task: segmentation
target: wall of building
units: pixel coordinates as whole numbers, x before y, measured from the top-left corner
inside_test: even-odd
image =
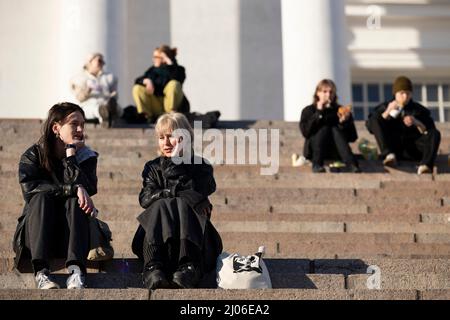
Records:
[[[131,89],[134,79],[150,65],[153,48],[162,43],[169,43],[179,48],[179,62],[187,68],[187,78],[184,88],[194,111],[221,110],[224,119],[283,119],[283,69],[281,23],[281,0],[220,1],[182,0],[132,0],[120,5],[120,33],[115,35],[111,41],[121,41],[117,46],[118,58],[112,54],[108,67],[119,75],[120,102],[122,106],[132,104]],[[401,72],[424,79],[448,79],[450,72],[450,42],[448,35],[450,28],[450,2],[441,0],[411,0],[381,1],[347,0],[346,15],[348,30],[348,45],[352,77],[357,80],[392,77]],[[44,118],[49,106],[65,97],[60,90],[66,85],[61,82],[61,65],[64,61],[60,56],[61,35],[57,26],[63,23],[61,16],[61,1],[0,0],[0,107],[0,118]],[[382,28],[369,28],[366,21],[373,15],[380,18]],[[377,4],[375,13],[369,4]],[[80,52],[80,63],[86,57]]]
[[[58,0],[46,0],[45,5],[40,1],[15,0],[17,1],[0,0],[0,42],[1,46],[0,55],[0,118],[39,118],[45,116],[48,106],[55,102],[53,97],[58,88],[57,80],[58,76],[58,34],[55,30],[55,25],[58,25]]]

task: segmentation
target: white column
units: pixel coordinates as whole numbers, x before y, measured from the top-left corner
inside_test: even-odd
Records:
[[[344,103],[350,103],[351,97],[350,68],[347,47],[347,29],[345,21],[345,0],[281,0],[282,23],[284,98],[284,105],[285,121],[299,121],[301,110],[306,106],[312,103],[312,98],[316,85],[321,79],[328,78],[336,82],[338,88],[339,102]]]
[[[240,90],[241,86],[239,68],[240,64],[239,49],[239,0],[211,0],[207,1],[201,0],[170,0],[171,20],[171,45],[177,47],[179,53],[178,62],[186,68],[187,77],[183,89],[191,103],[191,110],[203,113],[213,110],[220,110],[222,114],[221,119],[228,120],[235,120],[240,118]]]
[[[125,71],[122,62],[125,61],[124,56],[126,52],[125,46],[120,45],[122,44],[125,32],[125,24],[126,1],[114,0],[60,0],[60,6],[59,55],[57,64],[59,69],[59,92],[57,92],[57,97],[58,101],[73,101],[74,98],[70,91],[69,82],[72,76],[81,71],[86,58],[89,53],[96,52],[103,53],[106,61],[105,71],[113,72],[120,80]]]

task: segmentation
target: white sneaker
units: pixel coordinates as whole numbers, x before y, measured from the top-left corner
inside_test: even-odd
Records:
[[[43,269],[36,274],[35,279],[37,289],[58,289],[60,288],[58,284],[51,280],[48,269]]]
[[[431,169],[426,165],[420,165],[418,169],[418,170],[417,174],[420,175],[428,173],[431,173]]]
[[[391,167],[396,165],[396,157],[394,153],[391,153],[387,155],[383,162],[384,165],[387,166],[391,166]]]
[[[304,156],[300,156],[294,153],[291,157],[292,162],[292,166],[295,167],[300,167],[305,165],[309,162],[308,161]]]
[[[82,273],[79,267],[75,265],[69,265],[68,270],[70,275],[66,282],[67,288],[68,289],[84,289],[85,287],[85,277]]]

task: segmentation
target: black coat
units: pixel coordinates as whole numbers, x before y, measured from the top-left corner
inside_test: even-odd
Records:
[[[186,78],[185,68],[179,65],[174,61],[172,65],[162,65],[158,67],[151,66],[143,75],[139,77],[135,80],[135,84],[143,85],[144,79],[151,79],[155,90],[154,93],[157,96],[164,96],[164,88],[170,80],[176,80],[183,84]]]
[[[403,122],[403,117],[408,115],[413,116],[424,124],[428,130],[436,129],[435,124],[430,112],[427,108],[411,99],[409,103],[403,108],[401,116],[397,117],[396,119],[390,118],[384,121],[388,121],[399,131],[400,135],[406,138],[411,138],[415,139],[421,136],[421,133],[417,130],[415,126],[407,127]],[[366,122],[366,126],[368,130],[372,133],[370,126],[370,118],[375,117],[379,119],[383,119],[382,115],[385,111],[392,100],[387,102],[386,102],[379,105],[373,110],[369,116],[369,118]]]
[[[312,104],[303,109],[299,125],[301,132],[305,138],[304,151],[304,158],[311,159],[310,138],[314,136],[323,126],[332,126],[337,127],[343,132],[346,139],[349,143],[356,141],[358,137],[353,117],[351,116],[348,121],[339,124],[338,110],[340,105],[336,104],[332,104],[329,108],[325,108],[322,110],[318,110],[315,104]]]
[[[19,180],[25,204],[22,214],[18,219],[18,223],[13,241],[13,249],[16,254],[15,261],[15,267],[18,268],[24,255],[24,229],[26,218],[30,208],[29,203],[34,195],[43,192],[48,193],[57,198],[66,198],[76,196],[76,190],[75,185],[81,184],[91,196],[97,193],[97,178],[96,171],[98,154],[88,148],[81,149],[77,156],[73,156],[65,158],[60,161],[56,161],[54,171],[54,176],[43,167],[40,157],[40,147],[35,144],[25,151],[20,159],[19,166]],[[61,181],[61,183],[54,182]]]
[[[202,213],[205,208],[213,208],[208,198],[216,189],[212,166],[206,163],[204,159],[196,158],[202,164],[185,164],[175,165],[170,158],[160,157],[145,164],[142,174],[143,182],[143,187],[139,195],[140,205],[146,210],[137,218],[140,224],[133,240],[133,252],[142,259],[142,250],[144,238],[152,244],[161,244],[171,237],[178,239],[188,239],[199,247],[202,252],[202,268],[206,273],[215,267],[217,257],[222,251],[222,243],[219,235],[207,216]],[[177,226],[173,225],[174,221],[179,221]]]

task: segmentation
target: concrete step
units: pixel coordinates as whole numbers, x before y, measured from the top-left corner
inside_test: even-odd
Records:
[[[450,281],[449,260],[438,259],[428,260],[410,259],[412,260],[380,259],[363,260],[359,259],[347,260],[312,260],[280,259],[264,259],[269,270],[274,288],[293,288],[326,290],[357,289],[363,290],[368,288],[367,283],[374,269],[380,277],[381,289],[398,290],[405,290],[414,289],[418,290],[445,289],[450,289]],[[142,287],[140,275],[142,268],[141,262],[136,259],[115,259],[111,261],[99,263],[98,270],[90,269],[87,279],[90,288],[138,288]],[[0,289],[34,289],[34,282],[32,273],[19,274],[18,272],[9,270],[0,274]],[[201,287],[211,288],[215,286],[215,276],[212,272],[202,280]],[[55,273],[55,280],[63,287],[66,277],[64,267]],[[2,261],[2,265],[9,263]]]
[[[302,169],[289,166],[280,166],[278,172],[274,175],[265,176],[261,175],[261,168],[268,166],[252,165],[217,165],[213,167],[216,180],[237,179],[241,181],[248,180],[259,179],[262,181],[280,181],[287,182],[309,180],[327,182],[331,187],[334,183],[345,182],[349,183],[356,181],[380,181],[384,182],[389,181],[401,181],[422,182],[424,183],[436,181],[450,181],[450,175],[446,174],[436,175],[424,175],[420,176],[404,171],[387,169],[391,171],[365,173],[356,175],[349,173],[323,174],[315,174],[311,172],[302,171]],[[132,167],[123,165],[107,167],[98,166],[98,173],[99,178],[105,178],[115,180],[128,180],[131,178],[140,180],[142,171],[144,165],[134,163]],[[7,177],[12,178],[17,177],[17,170],[1,170],[2,177]],[[311,185],[310,188],[322,188]],[[352,188],[351,184],[345,187]]]
[[[230,129],[248,129],[252,128],[257,129],[262,128],[279,129],[282,134],[289,132],[293,132],[300,134],[298,122],[294,122],[257,120],[258,121],[219,121],[217,127],[219,130]],[[7,119],[1,119],[0,128],[6,132],[26,132],[32,130],[38,133],[42,124],[42,120],[34,119],[25,119],[21,120]],[[139,132],[154,131],[154,125],[128,125],[120,123],[118,127],[109,129],[105,129],[93,124],[85,124],[85,130],[90,133],[109,135],[122,132],[126,133],[133,132]],[[358,132],[362,132],[366,131],[365,125],[365,121],[355,121],[355,125]],[[436,123],[437,128],[442,132],[450,130],[448,123]]]
[[[275,233],[254,233],[250,239],[246,239],[245,247],[241,249],[242,235],[234,232],[223,232],[221,236],[225,250],[230,250],[227,248],[233,248],[237,251],[243,253],[247,247],[254,247],[253,252],[261,245],[265,245],[268,249],[268,256],[274,255],[282,252],[285,244],[296,244],[299,246],[305,246],[313,244],[320,245],[340,243],[344,245],[357,242],[375,246],[378,244],[402,244],[425,243],[418,240],[425,240],[427,236],[423,235],[424,239],[421,238],[416,240],[415,235],[406,233],[390,234],[373,233],[367,234],[329,233],[322,234],[306,233],[297,234]],[[126,252],[130,248],[134,234],[133,232],[128,233],[118,232],[113,230],[113,246],[117,252]],[[4,233],[0,239],[0,250],[12,250],[12,244],[13,232],[9,231]],[[428,241],[427,244],[448,244],[448,235],[447,238],[438,239],[434,242]],[[437,237],[442,235],[434,235]]]
[[[295,244],[287,242],[283,243],[278,242],[276,243],[268,243],[266,246],[268,258],[289,259],[363,259],[372,258],[411,259],[433,259],[450,258],[450,248],[448,244],[444,244],[400,243],[359,243],[361,244],[349,243],[336,244],[330,243],[317,243],[311,244],[307,243]],[[240,242],[240,243],[235,242],[230,244],[224,244],[224,250],[227,252],[236,252],[251,253],[255,251],[255,243],[248,244]],[[117,250],[115,252],[115,257],[122,258],[135,258],[130,245],[132,237],[131,235],[128,241],[123,246],[113,245]],[[6,249],[0,249],[0,256],[4,258],[13,258],[15,255],[10,248]]]
[[[264,260],[270,272],[281,272],[311,274],[315,273],[320,274],[341,274],[346,276],[354,274],[369,274],[367,270],[369,266],[375,266],[379,268],[382,273],[391,274],[412,274],[427,273],[444,274],[450,272],[450,259],[386,259],[382,258],[350,259],[317,259],[313,260],[303,259],[273,259],[264,257]],[[113,273],[138,273],[142,272],[142,262],[136,258],[114,258],[113,260],[101,262],[89,262],[88,269],[88,273],[96,273],[100,272]],[[13,272],[13,262],[12,258],[0,258],[0,264],[2,267],[0,274]],[[66,273],[63,259],[53,259],[51,266],[52,272],[58,273],[62,272]]]
[[[426,181],[410,181],[406,180],[400,181],[384,181],[380,179],[366,180],[359,175],[357,180],[351,180],[347,177],[335,177],[339,174],[327,174],[313,177],[303,174],[296,174],[297,179],[282,180],[273,178],[265,178],[258,176],[239,179],[237,178],[222,177],[216,174],[216,182],[218,187],[215,195],[236,190],[240,190],[251,189],[257,191],[267,189],[271,191],[270,194],[276,192],[282,192],[276,190],[294,190],[292,192],[305,189],[315,189],[315,191],[331,192],[333,189],[342,190],[346,193],[360,190],[369,189],[366,193],[370,194],[371,190],[380,189],[387,190],[384,192],[378,191],[379,194],[398,196],[403,195],[413,196],[415,191],[420,190],[424,192],[428,195],[443,196],[447,196],[450,192],[450,183],[446,181],[432,181],[431,179]],[[138,194],[142,186],[142,179],[138,173],[126,177],[119,173],[99,172],[98,177],[99,179],[98,184],[99,190],[103,190],[109,193],[119,192],[123,194]],[[17,172],[0,173],[1,191],[4,192],[17,190],[20,191],[20,186],[18,181]],[[325,178],[335,179],[336,184],[326,184]],[[436,180],[440,176],[435,176]],[[411,183],[410,187],[406,186]],[[397,188],[402,185],[401,189]],[[389,178],[388,174],[385,178]],[[253,181],[253,185],[249,184]]]
[[[251,233],[335,233],[404,233],[427,234],[450,234],[450,224],[413,223],[391,222],[337,222],[321,221],[317,222],[303,221],[246,221],[238,220],[234,221],[224,220],[212,220],[219,233],[232,232],[242,233],[242,236]],[[112,231],[120,233],[132,233],[136,228],[138,224],[134,217],[130,216],[128,220],[105,220],[109,225]],[[1,230],[14,230],[17,222],[15,219],[1,222]]]
[[[260,198],[267,199],[271,201],[275,201],[279,200],[283,201],[288,200],[293,197],[300,197],[320,201],[324,199],[339,199],[346,202],[360,199],[366,201],[376,197],[384,197],[388,202],[391,197],[397,201],[403,198],[408,199],[416,199],[419,192],[422,198],[444,198],[450,196],[450,183],[448,187],[441,183],[425,183],[425,188],[421,188],[419,184],[401,188],[395,188],[383,185],[381,189],[357,189],[347,188],[343,189],[323,188],[268,188],[267,185],[248,188],[234,187],[236,188],[219,188],[211,197],[218,198],[238,199],[243,196],[250,197],[253,199]],[[141,190],[142,186],[142,182],[138,179],[127,182],[117,183],[100,178],[98,186],[98,195],[122,195],[137,196]],[[21,198],[21,190],[17,178],[5,178],[0,176],[0,197],[8,193],[13,197],[17,192]]]
[[[2,289],[0,292],[0,300],[149,300],[150,295],[149,290],[143,289],[96,289],[74,290],[40,290],[36,289],[32,290],[28,289]]]
[[[435,224],[407,223],[402,223],[396,222],[392,223],[384,222],[353,222],[347,223],[325,222],[314,222],[272,221],[268,222],[264,221],[215,221],[215,227],[222,232],[240,232],[244,233],[263,232],[309,233],[333,233],[337,232],[358,233],[440,233],[445,234],[450,232],[450,225]]]
[[[356,211],[352,213],[344,214],[331,211],[327,213],[318,211],[309,213],[303,212],[289,212],[285,213],[279,212],[269,212],[268,210],[254,211],[240,211],[228,210],[219,206],[215,206],[212,217],[212,222],[221,221],[276,221],[319,222],[323,221],[336,222],[398,222],[411,223],[438,224],[448,224],[450,215],[443,213],[410,213],[412,214],[397,212],[369,213]],[[100,219],[110,221],[118,221],[126,219],[134,220],[144,209],[134,211],[118,208],[114,211],[103,210],[100,206]],[[0,225],[8,223],[14,224],[22,211],[17,208],[17,210],[5,211],[0,212],[0,218],[2,221]]]
[[[156,148],[129,150],[118,146],[115,150],[109,150],[104,151],[98,148],[95,150],[101,154],[98,160],[99,169],[116,166],[119,167],[133,167],[141,171],[146,162],[155,158],[158,156]],[[6,149],[0,154],[6,154],[6,157],[0,157],[1,167],[1,171],[15,171],[21,155],[27,148],[26,147],[15,150],[10,150]],[[278,163],[279,166],[291,166],[292,161],[291,156],[293,153],[302,154],[302,147],[287,150],[281,149],[278,158],[272,157],[270,161]],[[362,172],[376,172],[381,173],[392,172],[395,170],[383,167],[381,161],[365,162],[361,159],[360,165]],[[225,163],[229,165],[237,165],[243,162],[247,164],[252,164],[262,163],[260,157],[256,158],[255,162],[251,163],[248,157],[239,160],[235,156],[229,159],[225,156],[217,159],[209,158],[215,164],[220,164]],[[448,173],[448,152],[444,151],[450,149],[450,143],[448,149],[445,145],[438,154],[438,158],[435,165],[439,173]],[[401,170],[409,173],[413,173],[417,172],[418,162],[406,161],[398,163],[397,170]],[[296,169],[299,171],[311,172],[310,165]],[[355,147],[354,151],[355,155],[361,158],[360,153]]]
[[[0,291],[0,299],[5,300],[149,300],[211,300],[215,301],[226,300],[230,301],[287,300],[448,300],[450,296],[450,290],[424,290],[420,291],[414,290],[331,290],[289,289],[257,290],[213,290],[209,289],[169,290],[156,290],[152,292],[144,289],[96,289],[74,290],[55,290],[5,289]],[[178,308],[175,312],[179,313]]]
[[[349,275],[346,279],[343,275],[335,274],[304,274],[280,272],[281,273],[271,273],[271,278],[273,289],[303,289],[334,290],[366,290],[372,288],[367,286],[370,275]],[[381,273],[381,289],[394,290],[442,290],[450,288],[450,273],[444,274],[416,274],[412,275],[398,274],[385,274]],[[88,288],[103,289],[112,289],[143,288],[142,279],[140,273],[119,273],[113,274],[105,273],[87,274],[86,281]],[[10,274],[0,275],[0,289],[35,289],[34,274]],[[58,274],[53,277],[61,288],[65,288],[65,282],[68,275]]]
[[[158,149],[158,142],[157,137],[152,134],[147,136],[143,135],[135,136],[137,135],[107,136],[97,136],[87,133],[88,138],[86,140],[87,145],[101,154],[106,153],[115,152],[121,148],[127,151],[135,151],[139,152],[154,151]],[[281,152],[286,154],[289,152],[302,152],[304,146],[305,140],[300,134],[286,135],[282,135],[273,140],[267,133],[262,140],[256,136],[250,141],[246,139],[245,145],[239,145],[248,151],[250,145],[257,147],[261,143],[266,143],[270,146],[272,142],[276,142]],[[34,134],[10,135],[6,133],[0,142],[0,146],[2,146],[2,153],[7,153],[12,152],[19,155],[39,139],[39,135]],[[240,139],[230,139],[225,137],[225,132],[222,140],[196,140],[194,146],[198,153],[201,147],[204,151],[207,146],[216,147],[221,147],[225,155],[228,152],[226,146],[234,143],[235,149]],[[358,140],[349,144],[354,152],[359,152],[359,144],[362,139],[366,140],[376,145],[375,137],[363,131],[359,136]],[[440,148],[441,152],[447,152],[450,141],[450,134],[442,137]],[[12,144],[4,143],[9,140],[15,142]],[[202,139],[201,135],[196,137],[196,139]]]
[[[224,300],[400,300],[439,299],[446,300],[449,295],[449,290],[430,291],[400,290],[335,290],[331,291],[327,290],[291,290],[281,289],[279,290],[254,290],[250,293],[243,290],[230,290],[202,291],[184,290],[180,291],[166,290],[157,290],[152,294],[151,299],[158,300],[207,300],[211,299]]]
[[[394,196],[383,194],[363,194],[355,196],[351,189],[346,195],[333,194],[326,191],[315,193],[292,190],[289,192],[279,193],[273,192],[269,189],[260,190],[256,189],[238,195],[228,194],[221,195],[216,193],[209,197],[210,201],[215,204],[221,204],[233,206],[247,205],[251,206],[266,207],[271,206],[275,208],[282,207],[285,211],[292,206],[292,211],[299,212],[321,212],[320,208],[327,206],[329,210],[341,213],[349,213],[358,212],[367,213],[367,206],[380,204],[381,203],[388,205],[400,205],[405,204],[421,206],[437,207],[442,206],[442,200],[446,206],[449,201],[438,195],[427,195],[415,197],[411,194],[407,196]],[[132,205],[137,203],[139,192],[132,194],[126,194],[122,193],[110,194],[108,191],[101,194],[99,193],[94,197],[96,205],[100,206],[104,204],[109,205]],[[23,202],[21,193],[15,193],[5,192],[0,194],[0,201],[5,205]],[[332,208],[333,204],[336,208]]]
[[[420,300],[447,300],[450,295],[450,290],[428,290],[424,291],[408,290],[335,290],[331,291],[327,290],[291,290],[281,289],[279,290],[254,290],[250,292],[243,290],[217,290],[213,291],[209,290],[202,291],[188,290],[177,291],[169,290],[156,290],[151,296],[151,300],[208,300],[212,299],[216,300],[313,300]]]
[[[317,215],[326,215],[330,216],[335,215],[378,215],[385,216],[391,214],[399,215],[440,214],[442,220],[442,215],[448,213],[448,206],[442,206],[438,205],[432,206],[409,204],[401,205],[390,205],[384,206],[380,204],[368,206],[363,205],[343,206],[339,207],[335,204],[321,205],[258,205],[254,203],[242,203],[238,205],[226,205],[213,202],[214,207],[212,216],[241,213],[244,215],[238,219],[245,219],[245,215],[272,214],[269,220],[281,220],[283,216],[288,216],[288,221],[296,220],[303,221],[308,219],[305,217],[295,218],[295,216],[306,215],[312,216]],[[100,213],[113,218],[111,219],[129,218],[133,218],[145,210],[136,201],[128,204],[119,204],[115,205],[111,204],[98,203],[94,197],[93,201]],[[0,215],[6,218],[17,219],[23,210],[24,200],[17,200],[16,202],[6,203],[3,206],[3,210]],[[323,221],[327,219],[314,217],[312,221]],[[231,220],[227,216],[224,220]],[[376,218],[368,218],[377,220]],[[331,219],[336,221],[336,218]]]

